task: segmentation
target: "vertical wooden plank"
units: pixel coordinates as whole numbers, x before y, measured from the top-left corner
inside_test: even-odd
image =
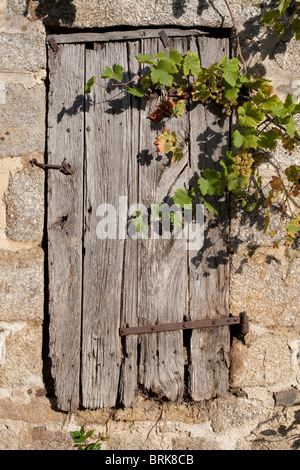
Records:
[[[141,156],[139,154],[139,130],[140,110],[143,100],[127,94],[126,97],[128,105],[128,109],[123,110],[128,114],[128,118],[129,127],[127,127],[128,137],[128,144],[123,148],[122,157],[127,163],[127,172],[122,176],[128,180],[125,184],[124,195],[127,196],[127,215],[130,216],[130,207],[138,202],[138,167]],[[134,232],[132,232],[129,227],[124,244],[123,278],[121,312],[121,326],[138,326],[137,295],[138,287],[137,280],[138,258],[138,239],[132,236]],[[135,397],[135,392],[137,388],[137,378],[138,368],[137,353],[138,335],[131,335],[122,339],[122,361],[120,374],[119,393],[118,401],[126,407],[131,405]],[[136,74],[138,70],[138,61],[134,56],[140,52],[140,41],[131,41],[127,43],[127,68],[128,72],[125,76],[125,81],[132,79]],[[126,224],[126,219],[122,224]]]
[[[227,240],[228,236],[228,204],[226,199],[219,203],[212,198],[210,202],[218,209],[219,213],[217,217],[205,210],[205,223],[204,246],[199,250],[189,252],[189,319],[194,320],[209,317],[220,317],[229,315],[228,288],[229,265]],[[218,396],[225,396],[228,389],[229,345],[229,327],[223,327],[192,330],[190,345],[189,388],[192,399],[197,400],[209,399]],[[207,106],[197,105],[190,111],[191,136],[191,180],[194,184],[200,176],[200,170],[207,168],[218,169],[218,159],[225,156],[228,149],[229,127],[228,119],[220,114],[220,109],[217,105]],[[200,38],[191,42],[191,50],[200,51],[201,65],[206,68],[213,63],[221,60],[224,55],[228,53],[228,39]]]
[[[80,345],[81,331],[81,294],[82,272],[82,213],[83,191],[83,136],[84,115],[83,111],[84,99],[83,95],[84,85],[84,45],[61,45],[55,54],[50,48],[48,52],[50,76],[48,126],[48,163],[61,164],[65,157],[75,173],[69,177],[56,170],[48,170],[47,176],[48,192],[48,204],[47,217],[48,241],[50,340],[50,355],[52,363],[52,373],[55,383],[56,394],[59,408],[65,411],[75,411],[79,404]]]
[[[183,320],[185,309],[185,292],[187,279],[186,256],[183,240],[177,240],[172,235],[169,239],[144,239],[140,241],[138,248],[139,276],[138,281],[138,303],[139,325],[158,323],[165,323]],[[140,140],[141,152],[148,152],[151,156],[149,165],[141,165],[139,169],[139,201],[149,207],[153,204],[163,202],[165,197],[173,195],[177,181],[187,164],[187,156],[178,164],[172,166],[166,156],[159,156],[155,153],[154,142],[158,134],[165,128],[169,128],[177,132],[179,140],[183,141],[189,129],[189,125],[187,115],[179,119],[165,120],[157,124],[149,123],[147,118],[159,103],[160,98],[147,103],[145,111],[141,112],[140,133]],[[182,331],[162,332],[156,334],[140,335],[139,344],[139,382],[147,390],[170,399],[175,400],[181,397],[184,391],[184,370],[183,337]],[[161,41],[155,39],[149,40],[142,40],[142,52],[155,56],[157,52],[163,49]],[[187,40],[173,40],[171,47],[181,50],[187,48]]]
[[[127,195],[128,176],[128,150],[131,146],[131,126],[130,113],[123,111],[129,108],[129,97],[117,87],[113,87],[110,94],[102,86],[95,86],[86,107],[86,158],[85,227],[84,244],[85,252],[84,261],[82,360],[82,403],[85,407],[94,408],[115,406],[117,402],[121,360],[121,343],[119,335],[120,315],[122,304],[124,250],[124,239],[119,239],[118,208],[120,195]],[[105,66],[118,63],[127,69],[127,57],[126,42],[95,45],[95,50],[86,50],[86,78],[93,76],[99,77]],[[105,239],[99,238],[99,224],[106,214],[99,212],[99,205],[110,204],[109,212],[112,216],[109,225],[113,232]]]

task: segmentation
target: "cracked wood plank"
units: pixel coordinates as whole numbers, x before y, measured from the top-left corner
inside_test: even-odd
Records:
[[[187,278],[186,253],[184,247],[184,240],[175,239],[174,235],[166,231],[165,235],[170,239],[142,239],[138,246],[139,275],[138,304],[139,325],[182,321],[185,311],[185,293]],[[183,331],[174,331],[139,336],[139,382],[147,390],[160,396],[164,396],[172,400],[181,398],[184,391],[184,366]],[[189,127],[187,114],[177,119],[167,119],[157,124],[147,125],[147,117],[153,110],[149,101],[146,106],[145,111],[141,111],[141,120],[140,143],[141,149],[148,149],[153,158],[148,166],[145,161],[139,168],[139,200],[148,207],[156,203],[162,203],[165,197],[174,195],[176,181],[186,166],[186,158],[177,166],[171,163],[166,156],[155,153],[153,143],[162,129],[170,126],[177,134],[180,141],[187,132]],[[142,40],[142,53],[146,52],[154,56],[162,48],[159,40]],[[184,38],[177,40],[171,38],[170,49],[187,50],[188,41]],[[159,100],[152,106],[155,107],[159,104]]]
[[[124,240],[119,238],[118,208],[119,196],[127,195],[127,188],[130,183],[128,178],[132,177],[129,164],[131,141],[131,122],[129,110],[129,96],[116,87],[110,94],[103,87],[95,86],[92,94],[87,96],[86,114],[86,158],[85,167],[86,187],[84,199],[85,221],[84,247],[85,251],[84,262],[82,341],[82,405],[88,408],[112,407],[117,404],[121,358],[121,344],[119,335],[122,291],[123,287]],[[94,50],[86,50],[86,77],[97,76],[106,64],[118,63],[127,70],[127,43],[107,43],[103,45],[96,45]],[[100,211],[97,206],[108,204],[108,219],[105,219],[106,213]],[[105,232],[110,230],[106,237]]]
[[[201,250],[189,251],[189,297],[188,314],[190,320],[218,317],[229,316],[229,282],[228,237],[229,224],[228,213],[228,201],[217,202],[216,198],[211,198],[209,202],[218,210],[220,215],[216,216],[205,209],[204,244]],[[192,398],[197,401],[227,395],[228,386],[229,358],[230,338],[229,327],[223,327],[193,330],[190,339],[189,392]],[[190,112],[191,134],[191,165],[190,169],[191,181],[196,182],[200,175],[200,170],[207,168],[218,169],[218,162],[220,158],[225,156],[228,149],[229,129],[229,120],[221,116],[218,107],[214,106],[197,106]],[[202,66],[207,67],[212,63],[220,61],[225,54],[229,53],[227,39],[199,38],[191,40],[191,50],[199,52]]]
[[[79,405],[79,397],[81,318],[82,249],[81,241],[82,231],[83,172],[83,136],[84,132],[83,97],[82,91],[84,86],[84,45],[62,45],[56,54],[49,47],[48,52],[50,75],[48,124],[48,164],[60,164],[65,157],[75,172],[71,176],[67,176],[58,171],[48,170],[47,175],[48,192],[47,197],[48,208],[47,213],[48,243],[50,342],[51,372],[54,378],[58,406],[64,411],[75,411]]]

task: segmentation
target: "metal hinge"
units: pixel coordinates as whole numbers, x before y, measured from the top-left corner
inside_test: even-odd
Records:
[[[243,312],[238,316],[234,316],[223,318],[218,318],[198,320],[181,322],[170,323],[150,325],[143,326],[131,327],[120,328],[120,336],[135,334],[156,333],[154,332],[183,330],[201,328],[220,326],[240,325],[240,333],[245,336],[249,331],[249,322],[247,313]]]

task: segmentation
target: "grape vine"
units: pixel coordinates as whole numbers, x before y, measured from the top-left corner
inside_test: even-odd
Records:
[[[174,203],[179,207],[189,204],[194,204],[199,197],[209,210],[217,214],[217,210],[207,201],[207,196],[222,198],[229,192],[245,211],[251,212],[262,199],[262,178],[259,171],[260,164],[269,160],[269,155],[280,144],[291,153],[299,146],[300,138],[294,117],[300,110],[300,105],[296,96],[289,93],[283,102],[274,91],[271,82],[265,78],[254,78],[248,72],[242,73],[238,58],[230,59],[226,56],[218,63],[213,64],[207,68],[202,67],[197,53],[189,51],[184,55],[172,48],[168,55],[163,50],[154,57],[147,54],[137,54],[136,58],[139,64],[146,64],[149,71],[143,75],[138,73],[132,81],[122,83],[124,69],[118,64],[113,64],[112,68],[106,66],[100,78],[112,80],[113,84],[124,85],[125,91],[138,98],[149,97],[152,92],[160,90],[162,99],[158,107],[149,117],[153,122],[158,122],[166,117],[181,117],[185,111],[185,99],[206,106],[210,101],[214,101],[225,115],[236,117],[237,127],[231,134],[233,149],[227,152],[220,161],[219,170],[205,169],[194,188],[177,190],[173,197]],[[292,163],[284,172],[284,177],[276,175],[270,180],[267,196],[263,201],[265,212],[263,233],[275,238],[279,232],[278,227],[270,231],[271,209],[275,204],[279,208],[281,224],[284,224],[284,237],[273,241],[274,248],[278,248],[280,242],[287,246],[291,245],[300,229],[300,209],[297,203],[300,193],[300,167]],[[165,128],[154,142],[158,152],[164,152],[175,165],[184,155],[175,132]],[[264,23],[270,24],[275,21],[277,25],[292,1],[282,0],[279,5],[280,16],[270,11],[261,18]],[[297,40],[300,36],[300,21],[294,16],[290,19]],[[94,76],[85,85],[85,93],[90,93],[97,82]],[[280,25],[274,28],[279,33]],[[293,210],[289,209],[293,202]]]
[[[262,16],[261,21],[263,24],[270,27],[276,32],[277,36],[281,36],[286,30],[291,30],[296,40],[300,40],[300,7],[299,3],[294,0],[281,0],[276,3],[277,8],[268,11]]]

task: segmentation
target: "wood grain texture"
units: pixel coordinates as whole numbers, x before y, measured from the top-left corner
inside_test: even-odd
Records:
[[[133,403],[137,386],[160,397],[177,400],[186,394],[196,401],[226,395],[228,386],[229,348],[229,328],[225,326],[193,330],[183,335],[183,331],[169,331],[120,337],[118,328],[228,316],[228,201],[209,201],[220,209],[218,218],[205,212],[205,244],[194,251],[186,251],[186,240],[176,237],[176,232],[164,231],[162,237],[158,221],[142,234],[134,234],[129,218],[133,212],[132,205],[140,203],[147,209],[154,203],[170,202],[177,188],[188,187],[197,181],[204,168],[218,168],[218,161],[228,150],[229,124],[217,107],[188,104],[188,113],[177,119],[173,117],[154,125],[148,118],[162,99],[154,93],[149,100],[140,100],[124,92],[123,86],[94,86],[91,94],[83,97],[84,84],[92,76],[100,77],[105,67],[118,63],[125,68],[124,81],[132,79],[138,71],[137,53],[155,54],[164,48],[156,30],[148,30],[143,39],[134,32],[123,33],[118,42],[112,32],[109,37],[90,36],[90,41],[97,41],[92,50],[81,43],[86,35],[70,35],[69,44],[60,43],[58,53],[49,50],[50,84],[48,136],[49,163],[61,163],[64,156],[75,170],[71,178],[54,171],[48,173],[48,217],[50,313],[50,350],[59,406],[65,411],[74,411],[80,404],[87,408],[113,407],[120,403],[127,407]],[[185,54],[189,49],[199,52],[202,66],[208,66],[228,53],[228,39],[199,37],[195,34],[177,36],[179,30],[172,30],[169,49],[176,49]],[[154,142],[164,128],[175,131],[184,154],[180,162],[172,164],[167,156],[158,154]],[[114,236],[105,237],[103,232],[109,228],[117,230]],[[111,219],[98,207],[107,203]],[[185,363],[185,349],[188,349],[188,361]]]
[[[189,252],[189,295],[188,315],[190,320],[227,316],[229,315],[229,299],[228,290],[229,286],[228,237],[228,204],[226,200],[219,202],[212,197],[209,202],[218,209],[220,215],[216,216],[205,209],[204,245],[201,249]],[[193,330],[190,341],[189,392],[192,398],[196,401],[226,395],[228,388],[229,352],[230,345],[229,328],[223,327]],[[196,182],[200,175],[201,170],[206,168],[219,169],[218,164],[219,159],[225,156],[228,149],[229,129],[229,120],[221,116],[217,105],[211,106],[196,106],[190,111],[191,134],[191,154],[190,181]],[[228,41],[224,39],[200,38],[191,40],[191,50],[199,52],[202,66],[207,67],[212,63],[220,61],[224,55],[228,53]]]
[[[124,251],[122,272],[123,276],[121,299],[120,326],[131,325],[138,325],[138,319],[137,301],[138,291],[138,239],[133,236],[134,232],[128,223],[128,219],[123,218],[122,225],[126,227],[126,238],[124,242]],[[126,99],[127,107],[123,112],[127,114],[128,126],[126,130],[129,140],[127,144],[123,149],[122,156],[127,161],[127,170],[123,177],[126,178],[124,190],[122,195],[127,197],[127,216],[130,217],[132,212],[130,208],[138,202],[138,176],[139,154],[139,129],[141,100],[131,95],[127,94]],[[133,402],[138,384],[137,382],[138,366],[137,356],[138,354],[138,335],[122,339],[122,363],[120,372],[119,391],[118,401],[125,406],[130,406]],[[132,41],[127,44],[126,58],[127,62],[127,72],[124,77],[125,81],[129,80],[137,73],[137,61],[135,57],[140,51],[140,45],[139,41]]]
[[[185,309],[185,292],[187,279],[186,256],[183,240],[176,240],[172,234],[169,239],[149,239],[141,240],[138,247],[139,276],[138,303],[139,325],[168,322],[182,321]],[[150,335],[140,335],[139,344],[139,382],[147,390],[175,401],[182,396],[184,389],[184,373],[183,332],[177,332],[166,332]],[[149,208],[152,204],[164,202],[165,198],[174,194],[176,182],[187,165],[186,156],[178,166],[171,164],[167,157],[156,154],[153,143],[162,129],[170,127],[177,132],[179,141],[184,143],[184,138],[188,131],[188,119],[186,114],[178,119],[168,119],[156,124],[151,124],[150,129],[147,118],[160,101],[154,99],[146,104],[145,112],[141,111],[140,132],[140,145],[143,151],[147,150],[151,156],[150,164],[141,164],[139,170],[139,200]],[[146,52],[154,56],[161,48],[160,40],[142,40],[142,53]],[[186,49],[188,42],[183,38],[177,41],[172,39],[170,48]],[[171,234],[166,232],[166,236]]]
[[[96,408],[107,406],[115,406],[118,394],[121,359],[121,342],[119,337],[121,302],[123,283],[124,241],[119,239],[117,232],[103,239],[99,238],[99,224],[103,218],[97,210],[99,205],[109,204],[112,210],[117,214],[120,195],[127,195],[128,175],[128,150],[131,144],[131,125],[129,113],[123,111],[124,107],[128,108],[128,97],[122,91],[120,99],[120,89],[113,90],[110,95],[103,87],[96,86],[91,99],[89,95],[86,110],[86,135],[86,172],[85,213],[86,224],[84,239],[85,254],[84,259],[83,325],[82,344],[82,402],[85,407]],[[104,69],[106,64],[118,63],[127,69],[127,52],[126,43],[106,43],[86,52],[86,69],[87,77],[99,75],[99,71]],[[114,214],[110,224],[110,228],[118,227],[118,221]]]
[[[49,302],[50,328],[50,355],[58,405],[62,410],[73,411],[77,409],[79,402],[80,354],[81,326],[82,239],[83,169],[83,136],[84,130],[83,97],[82,92],[84,85],[84,46],[67,45],[61,46],[59,52],[55,54],[50,48],[48,52],[50,75],[48,126],[48,163],[60,165],[65,157],[75,173],[71,176],[67,176],[56,170],[47,170],[48,200],[47,218],[48,240]]]
[[[136,40],[150,38],[158,38],[160,37],[159,33],[163,28],[158,29],[141,29],[129,31],[114,31],[99,33],[90,33],[52,34],[47,37],[48,39],[53,38],[57,44],[77,43],[98,42],[121,41]],[[196,29],[190,29],[188,30],[172,28],[165,28],[164,29],[169,38],[175,36],[179,37],[200,36],[206,35],[209,33]],[[161,48],[163,47],[161,41]]]

